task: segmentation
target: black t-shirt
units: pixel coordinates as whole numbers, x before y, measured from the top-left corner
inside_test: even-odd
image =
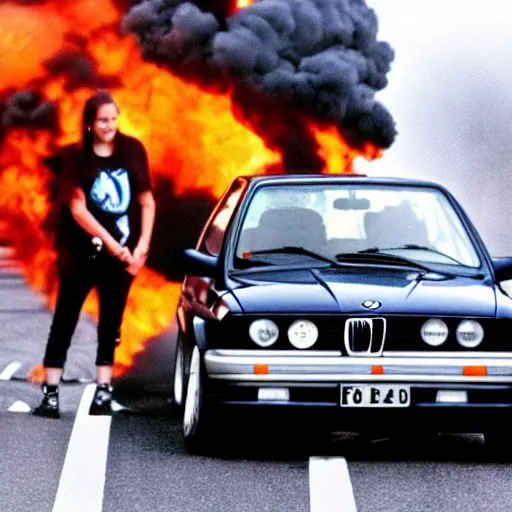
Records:
[[[88,161],[76,146],[70,148],[64,158],[63,173],[61,177],[61,197],[65,202],[59,240],[61,249],[66,249],[81,253],[87,253],[92,248],[91,241],[92,237],[74,221],[67,205],[71,188],[77,186],[82,188],[86,197],[87,207],[92,214],[109,232],[117,241],[133,250],[140,236],[141,224],[141,211],[137,196],[141,193],[153,189],[149,170],[147,154],[143,145],[137,139],[121,134],[117,134],[114,154],[108,158],[95,155]]]

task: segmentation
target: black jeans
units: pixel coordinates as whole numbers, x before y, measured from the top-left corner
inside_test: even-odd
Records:
[[[103,252],[93,259],[82,256],[74,257],[67,255],[59,260],[59,289],[56,307],[51,326],[43,362],[44,367],[51,368],[63,368],[67,354],[84,302],[91,290],[95,287],[98,294],[99,304],[98,341],[96,365],[113,365],[115,348],[119,344],[122,320],[129,292],[134,276],[128,273],[121,262]]]

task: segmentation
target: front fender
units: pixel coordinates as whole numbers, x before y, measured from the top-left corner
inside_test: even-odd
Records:
[[[200,352],[204,352],[207,348],[206,329],[206,324],[205,320],[199,317],[195,316],[193,319],[193,325],[195,342],[199,348]]]

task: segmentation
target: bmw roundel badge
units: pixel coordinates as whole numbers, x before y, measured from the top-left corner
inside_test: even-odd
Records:
[[[373,310],[378,309],[381,305],[382,304],[378,301],[367,300],[362,303],[362,306],[368,309]]]

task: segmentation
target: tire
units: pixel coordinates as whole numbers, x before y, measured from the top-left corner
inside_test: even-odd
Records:
[[[210,412],[207,407],[204,396],[204,367],[201,359],[201,355],[196,345],[193,350],[189,368],[185,400],[183,414],[183,436],[185,445],[187,452],[194,454],[201,454],[207,451],[212,433],[212,424]]]
[[[181,331],[178,332],[176,345],[175,362],[173,385],[173,392],[174,402],[180,412],[183,413],[184,394],[185,384],[185,361],[183,343]]]

